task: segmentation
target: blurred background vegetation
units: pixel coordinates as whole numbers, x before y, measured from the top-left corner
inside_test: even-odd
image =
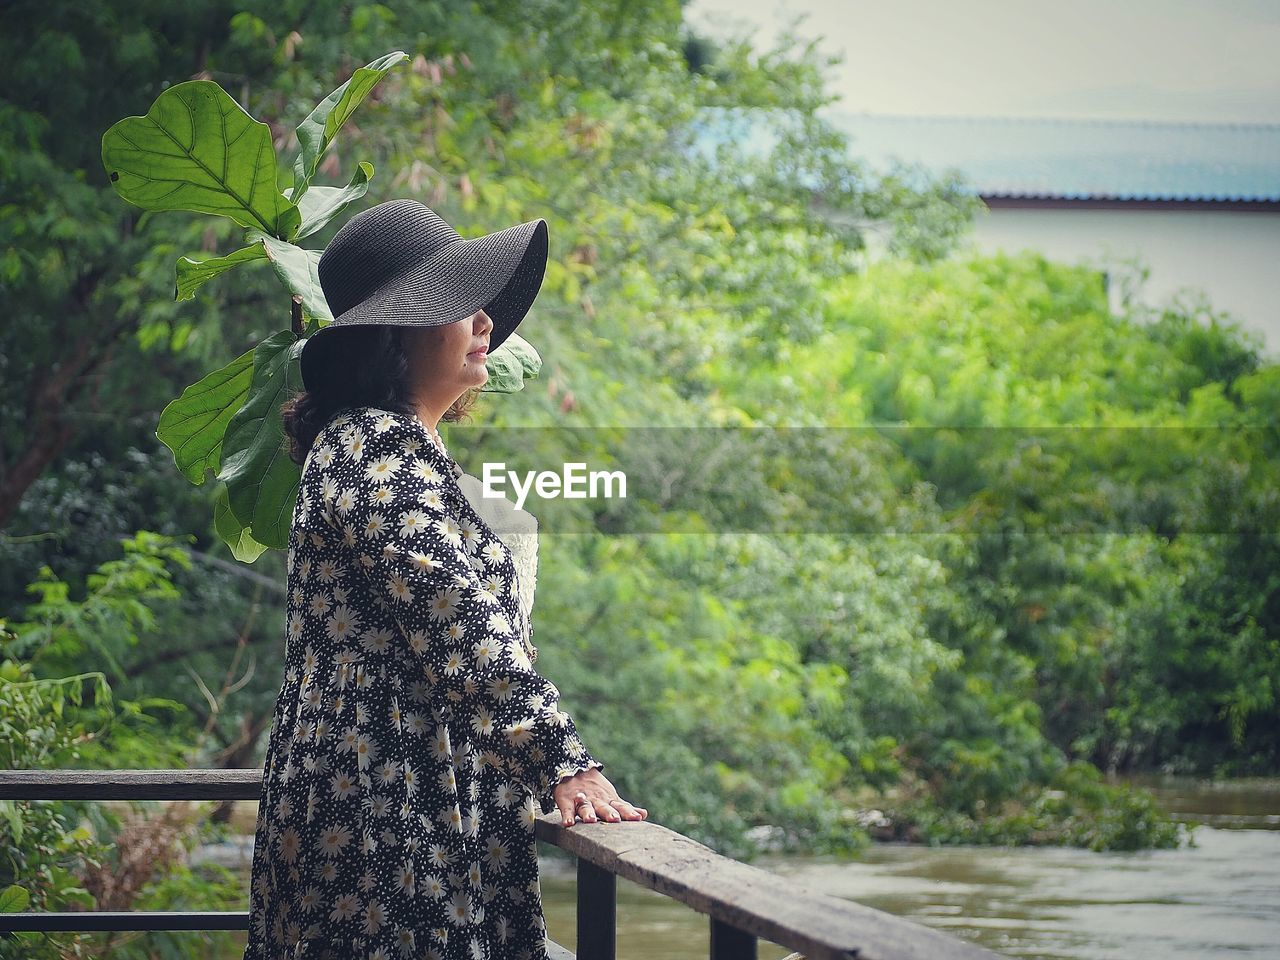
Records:
[[[1033,255],[976,257],[963,244],[977,205],[951,181],[868,174],[848,142],[814,115],[826,101],[823,59],[790,36],[770,52],[693,35],[677,2],[370,3],[348,1],[19,3],[8,4],[0,47],[0,603],[0,747],[10,768],[259,765],[281,675],[284,556],[238,565],[213,533],[212,484],[188,485],[154,434],[161,409],[187,385],[289,323],[288,304],[265,263],[175,304],[173,261],[184,252],[228,252],[239,232],[192,213],[145,214],[119,200],[104,178],[100,135],[120,117],[143,113],[166,84],[212,78],[272,129],[279,155],[292,157],[292,127],[356,67],[397,48],[414,58],[383,81],[329,153],[328,182],[363,158],[378,170],[366,202],[416,196],[470,236],[545,216],[553,247],[542,292],[522,330],[545,360],[541,376],[515,395],[482,398],[474,422],[503,426],[921,426],[865,447],[856,474],[813,479],[796,497],[844,496],[879,519],[883,531],[867,535],[688,533],[543,536],[536,619],[540,661],[622,795],[644,804],[654,820],[743,859],[764,842],[794,850],[845,852],[868,842],[867,809],[881,810],[875,835],[935,842],[1059,843],[1105,850],[1177,845],[1180,833],[1145,794],[1106,775],[1153,769],[1225,777],[1280,770],[1280,430],[1280,376],[1224,318],[1172,308],[1155,317],[1112,313],[1096,273]],[[236,908],[243,883],[214,867],[185,867],[179,849],[237,828],[229,808],[0,803],[0,889],[19,883],[33,909]],[[705,109],[768,109],[782,137],[770,155],[754,157],[725,142],[712,155],[692,149]],[[113,956],[184,955],[186,939],[113,940]],[[1101,444],[1127,446],[1124,471],[1099,469]],[[888,257],[864,257],[867,230],[884,231]],[[22,956],[60,955],[52,938],[24,943]],[[1087,505],[1091,529],[1053,533]],[[1138,427],[1169,428],[1160,444],[1134,443]]]

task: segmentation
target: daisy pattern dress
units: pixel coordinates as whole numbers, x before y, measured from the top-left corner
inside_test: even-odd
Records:
[[[588,753],[570,716],[558,708],[559,689],[533,669],[531,635],[532,554],[526,530],[518,557],[476,510],[459,484],[460,470],[417,416],[355,406],[336,413],[317,437],[303,467],[289,545],[284,675],[268,744],[252,862],[247,960],[287,958],[477,960],[545,960],[546,929],[539,888],[534,819],[555,809],[552,791],[558,780],[603,763]]]

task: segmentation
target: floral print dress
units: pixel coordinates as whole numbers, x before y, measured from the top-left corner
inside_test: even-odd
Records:
[[[555,809],[551,791],[559,780],[602,763],[587,751],[570,716],[558,708],[559,689],[533,669],[528,596],[512,552],[477,512],[458,485],[460,471],[417,416],[355,406],[336,413],[317,437],[304,463],[289,544],[284,676],[268,743],[252,865],[247,960],[306,957],[455,960],[544,960],[546,931],[539,886],[534,819]]]

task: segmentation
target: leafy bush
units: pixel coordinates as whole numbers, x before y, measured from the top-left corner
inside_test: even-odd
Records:
[[[114,653],[146,638],[156,607],[179,600],[168,565],[191,562],[172,539],[141,530],[123,543],[124,557],[105,562],[87,577],[87,594],[78,601],[47,566],[27,589],[40,598],[28,606],[22,620],[0,621],[0,762],[7,769],[123,768],[125,759],[145,768],[189,766],[193,745],[180,737],[191,729],[178,722],[157,737],[151,725],[182,709],[180,704],[160,698],[117,701],[103,671],[40,677],[39,670],[62,671],[67,663],[93,659],[115,663]],[[215,867],[193,868],[186,859],[193,845],[209,834],[207,805],[129,802],[122,812],[95,801],[0,801],[0,899],[7,909],[31,911],[229,909],[244,903],[243,881],[231,871]],[[211,944],[227,942],[230,934],[27,934],[0,941],[0,957],[30,958],[99,955],[128,958],[153,958],[158,950],[170,956],[205,956]]]

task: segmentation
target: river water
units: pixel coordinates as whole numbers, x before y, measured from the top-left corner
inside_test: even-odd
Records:
[[[876,843],[854,860],[789,856],[760,857],[754,864],[789,877],[803,887],[846,898],[934,927],[1011,957],[1092,960],[1164,960],[1171,958],[1280,958],[1280,780],[1227,781],[1214,785],[1178,777],[1137,781],[1152,789],[1173,817],[1194,825],[1195,846],[1133,853],[1097,853],[1065,848],[938,847]],[[630,882],[618,880],[618,956],[624,960],[692,960],[709,956],[708,918]],[[542,885],[551,938],[571,948],[574,943],[574,872],[571,862],[544,855]],[[778,960],[790,951],[762,942],[759,960]]]

